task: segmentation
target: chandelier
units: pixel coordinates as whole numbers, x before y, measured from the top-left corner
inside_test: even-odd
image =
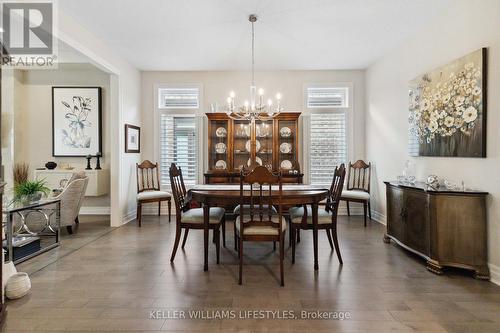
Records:
[[[249,21],[251,22],[252,32],[251,52],[252,56],[252,79],[250,89],[250,100],[245,100],[242,106],[235,106],[235,92],[231,91],[227,100],[227,106],[226,113],[231,119],[238,120],[246,120],[255,121],[256,119],[265,121],[272,119],[282,112],[283,108],[281,105],[281,94],[278,92],[275,97],[277,102],[274,104],[272,99],[268,99],[266,104],[264,101],[264,91],[261,87],[258,91],[255,83],[255,71],[254,67],[255,63],[255,57],[254,53],[255,47],[254,42],[255,38],[254,29],[254,24],[257,20],[257,16],[253,14],[249,16]],[[258,92],[258,99],[257,97],[257,93]]]

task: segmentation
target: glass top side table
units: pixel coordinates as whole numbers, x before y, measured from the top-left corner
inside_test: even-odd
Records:
[[[60,245],[60,199],[47,199],[31,202],[25,202],[17,200],[12,200],[4,201],[3,210],[5,221],[3,224],[6,236],[6,239],[3,244],[4,253],[6,254],[5,261],[12,261],[17,264],[40,254],[56,247]]]

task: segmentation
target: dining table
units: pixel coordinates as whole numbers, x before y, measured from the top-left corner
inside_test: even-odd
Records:
[[[207,184],[205,185],[194,185],[188,192],[188,198],[202,205],[204,216],[204,271],[208,271],[208,254],[209,232],[209,211],[210,207],[222,207],[235,206],[239,204],[250,204],[251,196],[250,185],[245,185],[243,189],[243,196],[240,195],[240,184]],[[282,190],[281,205],[290,207],[301,205],[310,205],[312,209],[313,237],[314,247],[314,269],[318,271],[318,253],[317,249],[318,237],[318,209],[319,203],[327,197],[329,190],[324,187],[312,185],[296,184],[282,185]],[[279,191],[279,186],[273,185],[271,189],[271,200],[278,203]]]

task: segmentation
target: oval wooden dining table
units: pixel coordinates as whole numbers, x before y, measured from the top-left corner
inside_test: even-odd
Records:
[[[241,203],[240,192],[240,185],[220,185],[213,184],[209,185],[197,185],[188,191],[188,198],[202,204],[204,215],[204,270],[208,271],[209,216],[209,208],[217,206],[222,207],[235,206]],[[317,227],[318,221],[318,208],[319,202],[325,199],[328,194],[328,189],[322,188],[317,186],[296,184],[298,185],[282,185],[282,197],[281,204],[287,206],[291,206],[309,204],[312,208],[312,219],[314,228],[313,229],[314,255],[314,269],[318,270],[318,253],[317,249],[318,235],[318,231]],[[243,204],[250,204],[250,191],[244,191],[243,200]],[[278,187],[273,185],[271,196],[278,198]]]

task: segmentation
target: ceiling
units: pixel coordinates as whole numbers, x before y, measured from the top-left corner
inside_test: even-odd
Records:
[[[116,50],[132,64],[142,70],[249,70],[251,65],[250,48],[251,26],[247,19],[249,14],[255,13],[258,17],[255,27],[256,41],[256,70],[312,69],[364,69],[423,26],[449,4],[452,0],[141,0],[65,0],[58,2],[61,9]]]

